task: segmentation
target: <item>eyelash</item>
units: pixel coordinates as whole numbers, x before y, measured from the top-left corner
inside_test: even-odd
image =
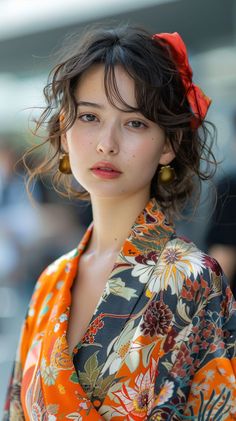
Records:
[[[94,114],[90,113],[84,113],[86,114],[79,115],[78,118],[80,120],[83,122],[87,123],[94,122],[97,118]],[[143,122],[138,120],[132,120],[128,122],[128,126],[131,123],[138,123],[141,125],[137,127],[132,126],[132,125],[128,127],[130,127],[136,129],[144,128],[148,126]],[[92,117],[95,119],[90,120],[84,119],[85,117],[89,117],[87,116]]]
[[[77,118],[80,120],[84,122],[94,122],[94,120],[83,120],[83,118],[88,116],[92,117],[91,116],[95,118],[97,118],[94,114],[90,113],[86,113],[81,115]]]
[[[147,126],[144,122],[137,120],[132,120],[128,123],[138,123],[142,126],[136,127],[130,126],[133,128],[138,128],[136,129],[147,127]]]

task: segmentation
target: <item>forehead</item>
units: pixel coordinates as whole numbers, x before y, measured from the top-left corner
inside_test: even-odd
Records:
[[[119,97],[123,99],[121,101],[132,106],[136,106],[135,91],[135,84],[133,80],[122,66],[118,65],[114,67],[114,72],[109,72],[107,78],[105,78],[105,69],[102,64],[98,64],[92,66],[82,74],[77,85],[75,93],[77,100],[92,100],[108,101],[106,94],[107,91],[109,97],[112,101],[120,103]],[[105,83],[107,88],[105,90]]]

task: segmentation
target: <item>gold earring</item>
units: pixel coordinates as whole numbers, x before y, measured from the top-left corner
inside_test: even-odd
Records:
[[[171,184],[174,180],[176,176],[174,168],[173,169],[170,165],[166,165],[161,168],[158,175],[158,179],[160,183],[161,184],[166,185]]]
[[[67,174],[67,175],[72,173],[70,164],[69,157],[68,153],[63,153],[59,159],[59,168],[58,166],[59,171],[63,174]]]

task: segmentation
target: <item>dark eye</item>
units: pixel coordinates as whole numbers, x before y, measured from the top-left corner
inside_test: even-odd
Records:
[[[127,124],[129,125],[133,128],[142,128],[147,126],[142,122],[137,120],[132,120],[134,121],[131,121]]]
[[[80,115],[79,118],[81,120],[85,122],[92,122],[96,120],[96,116],[92,114],[82,114],[84,115]]]

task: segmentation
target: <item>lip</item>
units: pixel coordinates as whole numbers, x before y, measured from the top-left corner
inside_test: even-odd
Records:
[[[119,169],[109,162],[103,161],[99,162],[98,162],[91,167],[91,170],[107,170],[105,169],[111,170],[117,173],[121,173],[121,171]]]
[[[96,177],[109,180],[109,179],[113,179],[117,178],[121,176],[121,173],[119,172],[105,170],[93,169],[92,168],[92,172]]]

